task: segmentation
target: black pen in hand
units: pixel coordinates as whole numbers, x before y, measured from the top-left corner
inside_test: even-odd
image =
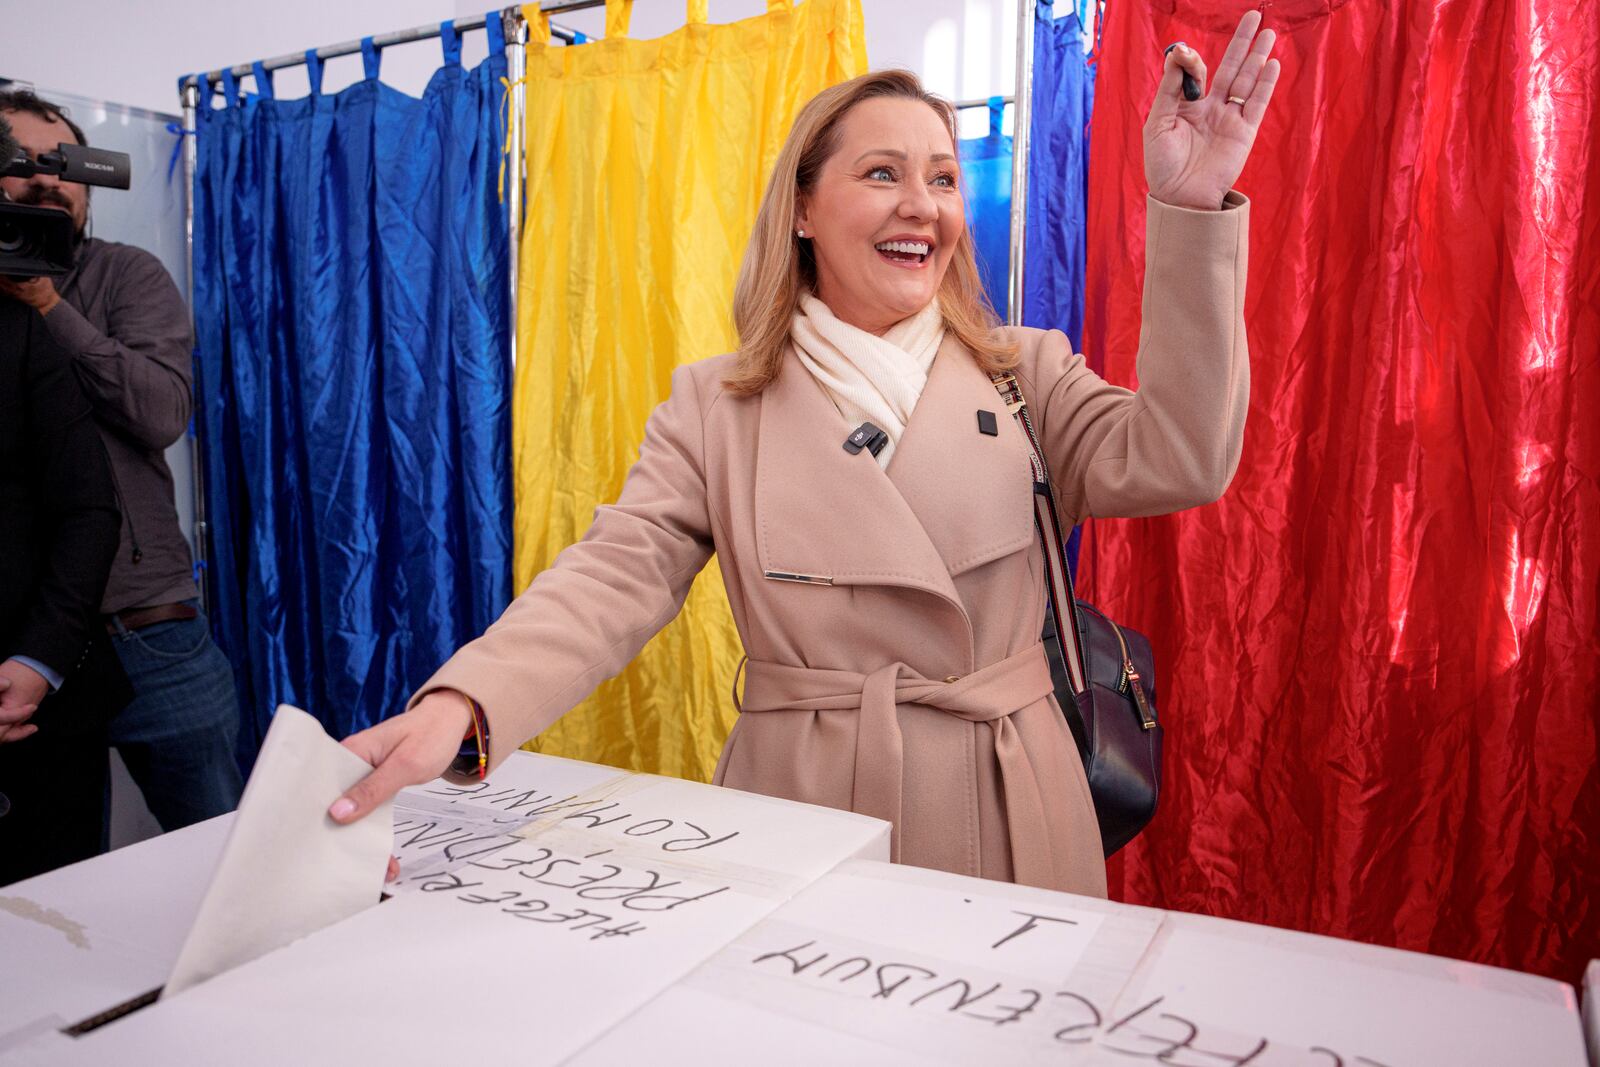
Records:
[[[1184,71],[1182,77],[1182,88],[1185,99],[1191,101],[1198,100],[1202,94],[1201,87],[1196,79],[1188,71]],[[1181,41],[1169,45],[1164,51],[1163,56],[1186,43]]]

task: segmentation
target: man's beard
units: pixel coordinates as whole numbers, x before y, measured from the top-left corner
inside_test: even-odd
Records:
[[[42,187],[31,187],[18,199],[12,202],[29,206],[48,207],[60,209],[70,217],[72,216],[72,204],[56,190]],[[71,244],[71,250],[75,257],[77,252],[85,240],[87,216],[87,212],[85,224],[74,227]]]

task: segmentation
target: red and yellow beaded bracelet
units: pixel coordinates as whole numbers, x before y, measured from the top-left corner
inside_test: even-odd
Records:
[[[461,694],[468,704],[472,714],[472,724],[465,734],[461,746],[449,769],[451,774],[463,777],[475,777],[481,780],[486,778],[490,749],[490,732],[486,716],[481,705],[472,697]]]

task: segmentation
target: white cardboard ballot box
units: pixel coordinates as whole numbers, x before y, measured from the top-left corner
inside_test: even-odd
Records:
[[[854,857],[888,857],[888,825],[868,817],[693,783],[518,752],[487,782],[463,788],[440,781],[406,792],[395,804],[395,842],[403,866],[393,899],[72,1040],[20,1045],[0,1062],[295,1064],[435,1061],[460,1055],[469,1038],[475,1047],[515,1048],[518,1063],[557,1063],[630,1013],[837,864]],[[271,907],[271,900],[245,900],[240,908]]]
[[[611,1064],[985,1063],[1162,1064],[1172,1067],[1414,1067],[1446,1063],[1578,1067],[1587,1061],[1574,990],[1565,984],[1504,970],[1253,925],[1163,911],[887,864],[887,825],[847,813],[532,754],[517,754],[487,783],[459,787],[441,781],[404,792],[395,805],[392,840],[403,867],[391,900],[76,1038],[58,1029],[160,985],[177,954],[228,828],[224,818],[0,891],[0,1064],[432,1063],[464,1056],[484,1062]]]
[[[234,818],[232,813],[0,889],[0,1061],[8,1049],[37,1032],[52,1032],[161,986],[171,971]]]
[[[1582,1067],[1586,1062],[1572,989],[1562,983],[1510,971],[1289,931],[1117,904],[901,866],[855,861],[825,876],[574,1058],[575,1064],[844,1064],[983,1063],[1160,1064],[1205,1067],[1471,1067]]]

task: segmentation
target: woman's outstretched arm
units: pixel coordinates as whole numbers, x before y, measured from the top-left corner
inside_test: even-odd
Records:
[[[346,746],[374,764],[375,771],[335,803],[329,813],[339,822],[355,821],[404,786],[431,780],[447,769],[471,720],[466,695],[481,704],[491,727],[491,768],[574,706],[602,681],[618,673],[657,631],[677,614],[694,580],[713,552],[703,459],[703,402],[693,373],[686,366],[674,372],[670,397],[650,416],[640,453],[615,504],[601,506],[585,538],[563,551],[483,635],[460,649],[415,695],[404,713],[345,740]]]

